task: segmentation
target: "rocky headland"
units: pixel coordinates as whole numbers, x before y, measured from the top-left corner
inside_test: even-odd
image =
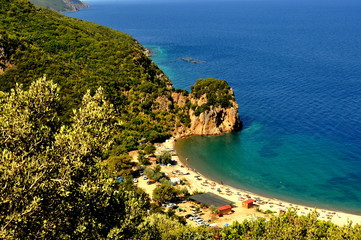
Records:
[[[51,0],[47,1],[35,0],[30,0],[33,4],[37,6],[46,8],[59,12],[72,12],[77,11],[84,8],[90,8],[90,6],[82,1],[78,0]]]
[[[66,11],[69,12],[77,11],[84,8],[89,8],[91,7],[87,4],[79,0],[62,0],[69,8],[70,9]]]
[[[239,117],[238,110],[238,105],[234,97],[233,91],[227,83],[227,82],[217,79],[199,79],[192,88],[192,91],[188,96],[181,93],[173,93],[172,98],[175,104],[181,108],[183,108],[185,112],[189,117],[189,122],[187,125],[177,126],[172,134],[176,137],[183,137],[195,135],[217,135],[228,132],[239,131],[242,127],[242,123]]]

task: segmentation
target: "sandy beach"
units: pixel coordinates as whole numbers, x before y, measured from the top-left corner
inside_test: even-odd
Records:
[[[191,194],[194,192],[211,192],[231,201],[235,203],[233,209],[235,213],[211,220],[219,226],[232,223],[234,221],[242,221],[245,219],[251,219],[257,217],[268,217],[271,215],[263,213],[268,210],[272,211],[274,215],[278,215],[281,211],[285,211],[289,208],[295,209],[298,215],[306,215],[315,211],[316,210],[318,214],[318,219],[332,222],[339,225],[344,225],[350,222],[354,224],[361,224],[361,216],[331,210],[315,208],[311,206],[306,206],[283,201],[262,196],[215,182],[201,175],[202,174],[187,167],[185,163],[181,162],[177,155],[173,155],[171,159],[178,163],[177,165],[167,166],[162,166],[162,172],[167,173],[169,177],[176,177],[186,182],[188,190]],[[161,153],[163,151],[174,151],[175,138],[171,138],[163,143],[156,145],[156,155]],[[144,189],[147,193],[151,194],[156,185],[147,185],[145,180],[140,179],[139,186]],[[250,209],[242,208],[242,202],[248,199],[256,200],[254,207]],[[179,206],[187,210],[183,215],[190,213],[190,203],[182,203]],[[211,218],[210,214],[205,212],[206,218]],[[183,174],[187,172],[187,176]]]

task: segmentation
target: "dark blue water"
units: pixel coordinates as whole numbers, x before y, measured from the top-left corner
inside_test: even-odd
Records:
[[[244,130],[239,133],[213,137],[195,137],[179,141],[176,147],[181,157],[190,157],[190,165],[208,176],[234,186],[258,193],[319,207],[323,207],[361,214],[361,85],[361,1],[322,1],[242,0],[224,1],[198,0],[188,1],[172,0],[154,1],[149,0],[89,1],[93,8],[66,15],[95,22],[130,34],[141,43],[154,49],[154,60],[171,79],[176,87],[188,89],[198,78],[213,77],[226,80],[234,90],[240,107],[240,115],[245,125]],[[206,62],[201,65],[182,61],[183,56]]]

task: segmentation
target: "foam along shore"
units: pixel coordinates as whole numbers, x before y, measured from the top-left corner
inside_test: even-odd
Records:
[[[236,206],[235,211],[237,211],[237,208],[241,208],[242,202],[247,199],[253,199],[257,201],[255,203],[262,212],[269,210],[277,214],[283,211],[287,211],[289,208],[293,208],[297,213],[299,215],[308,215],[316,210],[318,214],[318,219],[321,220],[330,221],[338,225],[345,225],[351,222],[354,224],[361,224],[361,216],[337,211],[316,208],[312,207],[288,202],[270,198],[252,193],[229,186],[218,183],[204,176],[196,170],[186,167],[187,163],[181,162],[177,155],[173,154],[172,159],[179,163],[175,166],[163,166],[161,171],[169,173],[174,172],[178,170],[183,173],[188,172],[189,174],[185,175],[181,175],[181,179],[186,179],[191,194],[193,191],[210,192],[234,202]],[[243,215],[241,219],[238,213],[228,220],[239,221],[247,217],[252,218],[252,217],[264,215],[254,210],[250,213],[251,209],[242,209]],[[157,152],[168,151],[174,151],[175,138],[172,138],[165,141],[164,143],[157,145]]]

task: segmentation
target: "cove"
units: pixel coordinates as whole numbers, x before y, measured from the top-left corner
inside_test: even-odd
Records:
[[[191,166],[212,179],[259,194],[309,205],[361,214],[361,112],[359,107],[361,103],[361,2],[349,0],[343,1],[293,1],[271,0],[249,1],[244,0],[214,1],[209,0],[187,1],[168,0],[156,1],[143,0],[133,1],[93,1],[90,8],[66,15],[94,22],[128,33],[144,45],[156,47],[157,54],[152,58],[170,78],[176,87],[189,90],[196,79],[211,77],[226,80],[233,89],[240,108],[239,112],[245,127],[241,132],[212,137],[195,137],[179,140],[175,146],[181,158],[189,157]],[[191,58],[204,62],[204,64],[194,64],[180,59]]]

